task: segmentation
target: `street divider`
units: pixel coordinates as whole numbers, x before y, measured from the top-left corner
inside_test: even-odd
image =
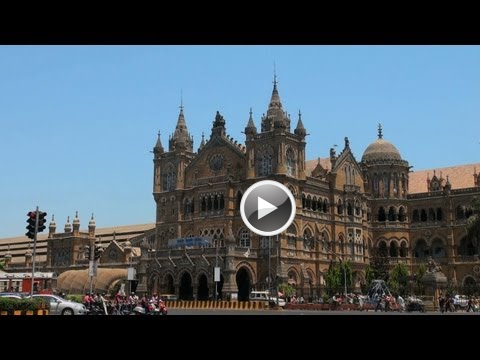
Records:
[[[245,310],[262,310],[268,307],[264,301],[220,301],[208,300],[204,301],[194,300],[187,301],[179,300],[175,300],[166,302],[167,308],[176,309],[222,309]]]

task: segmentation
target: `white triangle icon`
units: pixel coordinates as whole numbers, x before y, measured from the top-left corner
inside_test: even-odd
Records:
[[[276,210],[277,208],[276,206],[272,204],[260,197],[258,197],[258,220],[259,220],[265,216]]]

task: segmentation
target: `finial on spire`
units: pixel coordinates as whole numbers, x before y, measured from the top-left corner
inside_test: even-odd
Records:
[[[50,221],[54,222],[55,221],[54,216],[52,213],[52,220]]]
[[[181,98],[180,107],[179,107],[181,111],[182,111],[184,107],[183,104],[183,89],[181,89]]]
[[[276,69],[276,65],[274,61],[274,80],[273,84],[274,82],[274,86],[275,88],[278,82],[277,81]]]
[[[94,213],[92,213],[91,218],[91,220],[94,220]]]
[[[383,138],[382,130],[382,126],[379,122],[378,127],[378,138],[381,139]]]
[[[250,109],[249,114],[251,118],[253,114],[252,108],[251,106]]]
[[[77,209],[75,217],[78,218],[78,211]]]
[[[301,119],[301,114],[302,116],[300,109],[299,110],[298,115],[300,121]]]

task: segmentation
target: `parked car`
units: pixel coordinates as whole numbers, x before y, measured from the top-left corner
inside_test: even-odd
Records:
[[[58,296],[50,294],[33,294],[32,297],[35,298],[41,298],[45,300],[50,306],[50,315],[85,315],[89,312],[84,305],[80,303],[66,300]]]

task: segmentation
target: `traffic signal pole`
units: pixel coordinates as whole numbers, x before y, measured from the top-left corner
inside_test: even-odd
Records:
[[[39,208],[37,205],[36,210],[35,226],[34,239],[32,261],[32,276],[31,283],[30,296],[34,295],[33,294],[34,286],[34,279],[36,260],[36,246],[38,230],[39,214]]]

